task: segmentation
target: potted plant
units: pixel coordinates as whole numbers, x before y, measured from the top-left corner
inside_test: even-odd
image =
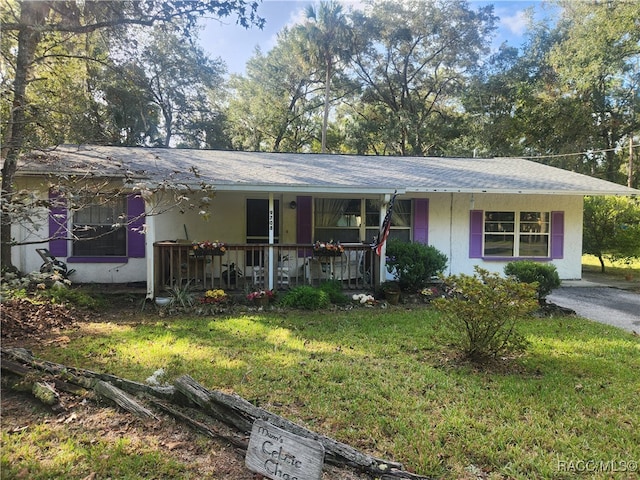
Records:
[[[400,286],[398,281],[387,281],[380,284],[380,291],[383,298],[387,300],[389,304],[395,305],[398,304],[401,291]]]
[[[318,241],[313,244],[313,252],[314,256],[319,257],[334,257],[341,256],[344,252],[344,248],[339,242],[335,243],[332,241],[326,242],[322,242]]]
[[[223,242],[216,241],[214,242],[208,241],[194,242],[192,243],[193,251],[195,256],[204,256],[208,255],[213,256],[220,256],[224,255],[227,249],[226,244]]]
[[[259,290],[251,292],[247,295],[247,299],[252,302],[258,307],[266,307],[274,296],[273,290]]]
[[[214,289],[212,290],[207,290],[203,298],[200,299],[201,303],[210,304],[219,304],[227,302],[229,298],[225,291],[221,289]]]

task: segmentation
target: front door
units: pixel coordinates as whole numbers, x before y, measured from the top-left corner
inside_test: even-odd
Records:
[[[265,244],[269,242],[269,199],[247,199],[246,206],[246,244]],[[274,238],[274,243],[279,243],[279,233],[280,229],[279,220],[279,200],[274,199],[274,214],[273,218]],[[263,259],[261,257],[261,251],[254,251],[252,255],[247,255],[247,266],[264,265]]]

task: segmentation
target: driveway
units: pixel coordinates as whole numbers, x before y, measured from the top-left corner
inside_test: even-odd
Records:
[[[628,285],[609,282],[603,284],[601,278],[586,277],[579,281],[563,281],[561,287],[556,289],[547,297],[547,301],[574,310],[577,315],[588,319],[615,326],[631,332],[640,333],[640,293],[634,289],[628,290],[623,288]]]

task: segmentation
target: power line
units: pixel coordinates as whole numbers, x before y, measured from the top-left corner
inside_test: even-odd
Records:
[[[618,150],[622,147],[617,147],[613,148],[596,150],[592,150],[585,152],[581,152],[561,154],[542,155],[530,156],[518,156],[519,158],[530,159],[553,158],[572,156],[593,154],[594,153],[602,153],[610,151]],[[640,147],[640,144],[634,144],[630,147],[635,148]]]

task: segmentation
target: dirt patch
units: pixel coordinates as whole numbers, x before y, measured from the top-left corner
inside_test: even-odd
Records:
[[[2,345],[13,345],[25,342],[29,344],[38,343],[45,344],[52,336],[59,335],[62,330],[77,329],[80,322],[87,320],[87,313],[61,305],[47,303],[34,303],[24,299],[13,299],[1,302],[0,320],[2,341]]]
[[[32,395],[13,391],[7,387],[8,375],[3,375],[1,393],[2,432],[13,435],[46,423],[50,429],[62,430],[67,437],[86,435],[112,443],[125,438],[133,445],[157,448],[163,456],[172,458],[186,466],[189,478],[232,480],[255,480],[263,477],[248,470],[245,466],[245,452],[222,439],[215,439],[196,432],[190,427],[154,409],[159,420],[144,421],[115,407],[98,401],[91,396],[85,398],[61,392],[61,400],[64,410],[57,414],[38,402]],[[113,302],[108,309],[99,313],[90,313],[54,304],[34,304],[21,298],[2,303],[1,319],[2,323],[2,345],[26,347],[69,341],[62,331],[80,328],[81,323],[116,320],[122,322],[129,318],[139,318],[140,303],[128,300]],[[353,480],[370,478],[347,469],[340,469],[326,465],[322,479]],[[213,429],[230,436],[234,434],[228,426],[209,418],[208,425]],[[19,473],[17,478],[28,478],[28,472],[25,468],[23,477]]]
[[[188,427],[160,414],[157,421],[145,422],[114,407],[102,406],[91,400],[81,400],[65,395],[63,401],[66,407],[64,412],[56,415],[36,402],[30,395],[15,392],[2,388],[2,431],[10,434],[17,433],[44,423],[54,430],[63,430],[66,436],[87,435],[109,443],[115,443],[120,439],[125,438],[133,445],[156,448],[162,451],[163,456],[171,457],[185,465],[193,478],[219,478],[245,480],[252,480],[257,477],[244,467],[244,452],[224,442],[211,439],[204,441]]]
[[[159,420],[143,421],[114,407],[103,405],[93,400],[84,400],[64,394],[62,401],[66,408],[64,412],[55,414],[37,402],[30,395],[9,390],[2,386],[2,432],[12,435],[46,423],[50,429],[63,430],[65,437],[88,436],[114,444],[120,439],[126,439],[131,445],[159,449],[164,457],[172,458],[181,463],[187,468],[186,476],[190,478],[229,480],[254,480],[264,478],[245,468],[245,451],[233,446],[226,441],[213,439],[195,432],[189,427],[164,414],[155,411]],[[357,480],[370,478],[348,470],[325,465],[323,480]],[[232,433],[226,425],[212,420],[208,425],[218,431],[231,435]],[[22,478],[29,478],[26,471]]]

